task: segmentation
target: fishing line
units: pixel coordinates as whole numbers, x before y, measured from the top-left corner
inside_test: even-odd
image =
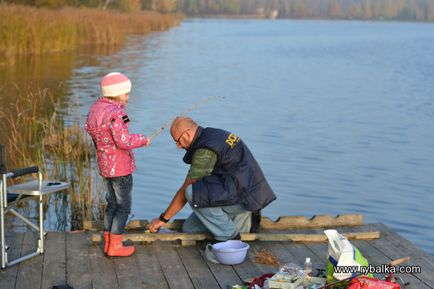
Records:
[[[193,105],[184,111],[179,114],[180,116],[185,115],[191,111],[199,107],[212,100],[217,99],[223,99],[226,97],[218,96],[214,96],[205,99]],[[152,134],[149,138],[151,141],[162,132],[163,132],[166,127],[167,127],[172,123],[173,119],[172,117],[171,119],[166,122],[157,130]]]

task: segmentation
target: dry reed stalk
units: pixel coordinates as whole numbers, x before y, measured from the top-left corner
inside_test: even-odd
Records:
[[[258,252],[255,253],[255,262],[259,264],[272,265],[277,266],[275,265],[280,265],[280,263],[277,258],[270,250],[263,249]]]

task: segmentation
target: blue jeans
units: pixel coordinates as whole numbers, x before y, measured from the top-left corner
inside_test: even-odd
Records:
[[[132,174],[126,176],[110,178],[105,178],[107,189],[106,198],[107,202],[107,206],[105,211],[104,220],[104,230],[109,231],[114,234],[123,234],[129,214],[131,210],[131,194],[133,182]]]
[[[246,209],[244,205],[238,204],[228,206],[216,207],[196,208],[192,206],[193,213],[186,219],[181,230],[184,232],[190,233],[207,232],[212,234],[217,241],[225,241],[234,237],[239,233],[250,231],[251,223],[251,212]],[[192,204],[192,186],[190,186],[186,189],[185,196],[190,205]]]

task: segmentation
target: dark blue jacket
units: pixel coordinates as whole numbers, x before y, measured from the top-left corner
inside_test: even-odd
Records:
[[[206,148],[215,152],[217,156],[217,160],[212,175],[203,177],[202,179],[193,184],[193,206],[198,207],[210,207],[223,206],[237,204],[244,204],[250,211],[255,211],[263,208],[276,199],[276,197],[257,162],[248,148],[240,138],[229,132],[219,129],[198,127],[195,138],[186,153],[183,159],[185,163],[190,164],[194,153],[197,149]]]

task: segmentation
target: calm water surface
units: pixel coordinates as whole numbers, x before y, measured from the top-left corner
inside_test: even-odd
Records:
[[[127,110],[131,120],[130,131],[150,135],[164,123],[193,105],[213,96],[222,96],[224,100],[211,100],[189,114],[202,125],[227,129],[243,138],[255,155],[278,197],[263,213],[274,219],[281,215],[302,215],[360,213],[365,215],[367,222],[382,222],[393,228],[429,253],[434,255],[434,225],[430,220],[434,210],[434,136],[432,132],[434,117],[434,24],[328,21],[190,20],[167,32],[131,37],[125,49],[108,56],[82,55],[75,60],[75,67],[65,84],[72,101],[80,100],[81,114],[85,115],[91,104],[99,95],[98,84],[100,77],[109,71],[124,71],[134,83]],[[150,148],[136,150],[137,170],[134,176],[133,209],[134,218],[154,218],[164,211],[185,177],[189,167],[181,162],[184,151],[178,150],[167,131],[155,139]],[[185,207],[176,218],[187,217],[191,210]]]

